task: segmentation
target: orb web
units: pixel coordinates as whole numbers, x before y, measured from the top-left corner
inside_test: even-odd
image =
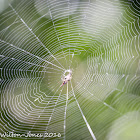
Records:
[[[1,76],[0,80],[1,84],[1,104],[0,111],[1,117],[0,126],[0,133],[11,132],[23,135],[24,139],[37,139],[37,137],[31,137],[25,138],[24,135],[30,132],[34,134],[43,133],[60,133],[59,137],[50,137],[46,139],[98,139],[98,140],[107,139],[115,130],[109,131],[113,124],[117,119],[121,117],[129,120],[128,112],[134,111],[139,113],[140,103],[140,45],[140,28],[139,24],[140,8],[140,4],[137,0],[133,1],[117,0],[114,1],[106,0],[101,1],[97,0],[43,0],[14,0],[9,3],[9,7],[0,14],[0,40]],[[66,84],[61,87],[62,81],[62,76],[68,69],[72,69],[72,79]],[[123,123],[123,119],[119,119],[119,123]],[[121,127],[118,123],[117,129]],[[45,139],[45,136],[39,139]]]

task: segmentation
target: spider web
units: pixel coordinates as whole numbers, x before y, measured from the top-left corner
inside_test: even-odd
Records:
[[[140,4],[137,0],[133,1],[118,0],[114,1],[106,0],[101,1],[85,0],[14,0],[4,12],[0,16],[0,27],[1,71],[1,108],[0,133],[11,132],[19,134],[26,134],[30,132],[34,134],[41,133],[60,133],[62,137],[50,137],[46,139],[91,139],[98,140],[108,139],[110,130],[114,123],[118,119],[120,124],[130,119],[128,112],[135,112],[139,113],[140,103],[140,49],[139,45],[140,29],[139,23],[140,9]],[[70,69],[72,70],[72,80],[65,85],[60,87],[63,81],[61,79],[65,71]],[[21,138],[24,139],[38,139],[35,137]],[[122,128],[118,123],[117,129]],[[124,119],[119,119],[120,117],[124,117]],[[45,139],[45,136],[39,139]]]

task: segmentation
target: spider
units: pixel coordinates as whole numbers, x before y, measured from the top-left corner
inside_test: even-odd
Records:
[[[61,87],[65,84],[72,79],[72,71],[70,70],[68,70],[64,73],[69,72],[69,74],[62,79],[63,81],[62,85],[59,87]]]

